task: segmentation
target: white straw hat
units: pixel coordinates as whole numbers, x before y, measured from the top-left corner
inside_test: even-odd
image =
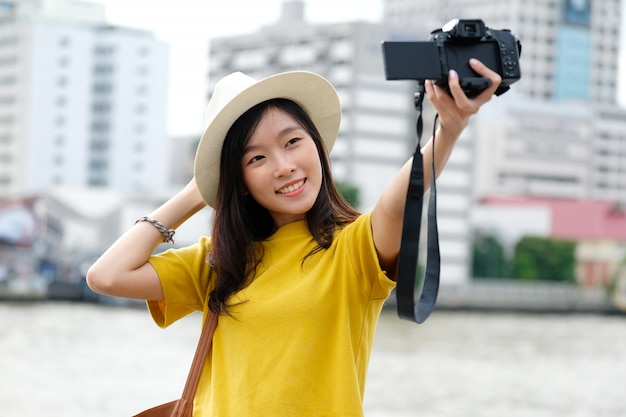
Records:
[[[318,130],[329,153],[332,148],[338,133],[341,115],[340,103],[335,88],[324,78],[311,72],[295,71],[274,75],[258,81],[240,72],[233,73],[219,80],[216,85],[205,114],[205,129],[197,149],[194,166],[194,174],[200,193],[209,206],[215,207],[220,171],[220,162],[223,142],[230,127],[241,115],[254,106],[269,99],[282,98],[291,100],[301,106],[311,119]]]

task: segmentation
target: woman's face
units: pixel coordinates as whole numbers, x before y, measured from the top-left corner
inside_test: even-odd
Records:
[[[314,141],[308,133],[295,119],[285,112],[269,106],[250,138],[245,148],[242,160],[243,178],[247,190],[258,203],[267,209],[278,227],[304,218],[315,202],[321,188],[322,180],[322,167]]]

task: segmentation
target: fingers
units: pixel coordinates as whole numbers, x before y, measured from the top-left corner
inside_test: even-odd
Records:
[[[486,89],[481,93],[470,98],[466,95],[461,86],[458,73],[454,70],[450,70],[448,76],[448,90],[434,84],[433,80],[426,80],[425,85],[426,92],[432,105],[435,107],[440,117],[440,123],[444,126],[453,129],[463,128],[467,123],[470,116],[478,112],[482,105],[491,100],[492,97],[502,80],[500,75],[492,70],[477,59],[471,59],[469,64],[474,71],[481,76],[491,81],[491,86]]]
[[[472,57],[469,62],[472,69],[482,76],[491,80],[491,86],[478,96],[479,97],[485,96],[490,99],[493,94],[499,86],[502,80],[501,76],[497,73],[485,65],[480,61]]]
[[[481,76],[491,81],[491,86],[486,89],[481,93],[470,98],[466,95],[461,86],[458,73],[454,70],[450,70],[448,76],[448,87],[449,93],[443,88],[437,85],[431,80],[425,80],[425,89],[431,103],[439,113],[441,121],[446,121],[449,127],[461,126],[465,125],[469,116],[477,113],[482,105],[491,100],[496,90],[499,86],[502,80],[500,75],[476,59],[470,59],[469,64],[474,71]]]
[[[465,94],[460,84],[458,75],[455,70],[450,70],[448,78],[448,84],[449,90],[456,104],[459,108],[472,113],[476,112],[480,106],[490,100],[502,81],[501,76],[492,70],[477,59],[470,59],[469,64],[475,72],[491,81],[491,85],[479,94],[470,99]]]
[[[431,103],[439,115],[439,123],[441,127],[454,132],[460,133],[466,126],[470,115],[474,113],[474,105],[471,100],[466,97],[459,84],[458,76],[454,70],[450,72],[448,84],[452,96],[443,88],[434,84],[433,80],[427,80],[425,83],[426,92]]]
[[[484,77],[490,79],[494,84],[498,84],[502,81],[500,75],[495,72],[485,65],[477,59],[473,58],[469,62],[472,69]]]
[[[465,94],[461,87],[459,78],[458,73],[454,70],[450,70],[448,76],[448,88],[457,106],[462,109],[468,108],[470,104],[470,100]]]
[[[441,98],[445,99],[445,95],[446,97],[447,95],[450,100],[450,98],[447,92],[442,88],[438,86],[436,86],[432,80],[426,80],[425,83],[425,87],[426,93],[430,100]]]
[[[465,95],[460,86],[458,76],[455,71],[452,71],[449,77],[448,86],[450,93],[442,87],[437,85],[431,80],[426,80],[425,85],[426,92],[430,102],[440,115],[441,116],[446,110],[449,112],[459,110],[461,110],[469,105],[469,100]]]
[[[448,78],[448,88],[452,97],[453,102],[452,103],[461,113],[470,115],[476,113],[482,104],[488,100],[495,89],[488,93],[483,91],[484,96],[480,95],[472,98],[467,97],[461,86],[458,74],[455,70],[450,70]],[[449,96],[447,93],[444,94]]]

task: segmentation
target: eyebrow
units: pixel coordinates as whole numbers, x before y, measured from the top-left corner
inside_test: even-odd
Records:
[[[302,126],[298,125],[291,125],[293,126],[288,126],[283,129],[279,131],[277,136],[279,137],[292,132],[295,131],[299,130],[306,131]],[[244,148],[243,153],[244,155],[257,149],[261,146],[258,145],[249,145]]]

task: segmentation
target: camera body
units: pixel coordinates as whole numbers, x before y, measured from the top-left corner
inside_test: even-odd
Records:
[[[481,76],[471,69],[468,62],[472,58],[476,58],[501,76],[502,81],[494,94],[499,95],[509,90],[510,85],[522,78],[519,60],[521,52],[521,42],[509,29],[496,30],[486,27],[481,19],[454,19],[441,28],[433,31],[429,40],[421,42],[401,41],[386,41],[382,43],[386,80],[434,80],[436,84],[448,89],[448,74],[451,69],[457,71],[462,89],[470,97],[477,95],[491,86],[490,80]]]

